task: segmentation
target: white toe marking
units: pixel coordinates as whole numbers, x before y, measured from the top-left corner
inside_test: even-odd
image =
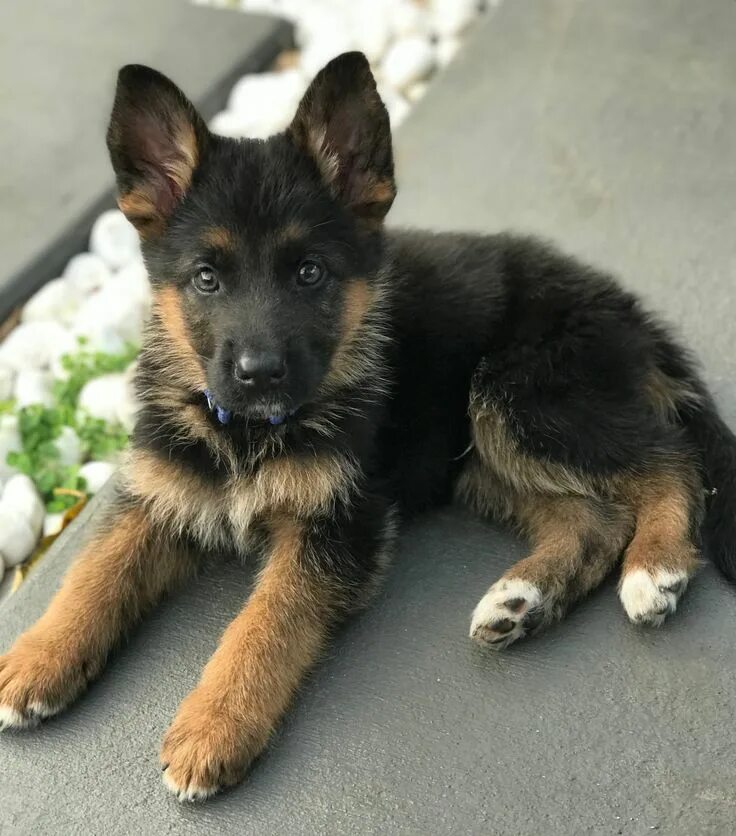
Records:
[[[675,612],[679,598],[684,591],[689,579],[687,572],[681,569],[675,572],[661,569],[652,574],[642,568],[624,574],[620,585],[619,597],[630,620],[635,623],[645,623],[657,626],[662,624],[667,615]]]
[[[167,769],[163,774],[163,781],[165,785],[177,798],[181,802],[191,802],[204,800],[216,793],[218,789],[217,787],[211,787],[207,788],[194,784],[190,784],[185,787],[181,787],[169,774]]]
[[[543,597],[538,587],[530,582],[518,579],[502,579],[492,586],[476,606],[471,619],[470,637],[478,641],[496,648],[504,647],[525,635],[524,617],[529,611],[542,605]],[[493,625],[500,622],[506,625],[510,622],[514,625],[503,631],[494,630]],[[515,606],[510,609],[506,602],[515,602]]]
[[[33,716],[26,717],[15,709],[6,705],[0,705],[0,729],[5,729],[14,728],[18,729],[31,727],[37,724],[37,719]]]

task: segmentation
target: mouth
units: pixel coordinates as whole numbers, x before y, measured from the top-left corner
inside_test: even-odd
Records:
[[[234,411],[219,404],[211,391],[205,390],[204,394],[207,407],[218,423],[222,425],[230,424],[234,420],[241,420],[247,423],[261,423],[275,428],[283,424],[297,412],[296,408],[289,408],[281,401],[261,401],[253,404],[245,411]]]

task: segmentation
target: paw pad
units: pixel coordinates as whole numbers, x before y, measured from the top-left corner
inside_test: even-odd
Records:
[[[520,638],[534,631],[543,622],[545,613],[541,592],[534,584],[518,579],[507,579],[500,581],[492,586],[476,607],[471,620],[470,637],[480,643],[499,650]]]

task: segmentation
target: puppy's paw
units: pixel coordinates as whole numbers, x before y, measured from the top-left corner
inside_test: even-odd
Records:
[[[491,587],[475,608],[471,619],[470,636],[473,640],[496,649],[501,649],[538,628],[546,618],[542,593],[536,585],[520,579],[510,578],[500,580]]]
[[[67,664],[63,652],[42,640],[26,638],[21,638],[10,652],[0,658],[0,730],[34,727],[42,720],[63,710],[85,687],[86,679],[79,667],[72,664]]]
[[[201,686],[184,700],[176,717],[164,738],[160,755],[165,786],[181,801],[203,801],[225,787],[239,783],[250,764],[265,745],[268,735],[247,735],[247,725],[239,721],[228,708],[227,702],[211,698]]]
[[[672,571],[659,569],[651,573],[643,569],[637,569],[623,574],[619,589],[619,597],[630,620],[636,624],[660,626],[668,615],[674,613],[678,602],[688,583],[689,575],[685,570]]]

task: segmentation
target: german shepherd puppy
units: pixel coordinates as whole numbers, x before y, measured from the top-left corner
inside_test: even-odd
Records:
[[[0,661],[0,711],[5,727],[28,726],[63,709],[99,674],[112,647],[172,585],[192,572],[202,552],[262,550],[263,567],[254,589],[164,737],[161,755],[166,786],[181,799],[202,799],[239,780],[262,750],[335,625],[370,599],[388,562],[399,510],[406,515],[459,496],[480,512],[513,524],[530,540],[531,553],[491,586],[472,614],[470,636],[489,648],[500,649],[563,616],[622,560],[620,600],[633,623],[659,625],[675,608],[699,562],[699,537],[706,532],[714,561],[731,577],[736,569],[736,443],[687,355],[633,297],[610,278],[535,240],[507,235],[476,236],[384,231],[382,224],[396,194],[389,122],[365,58],[352,52],[329,62],[309,87],[288,130],[263,142],[214,137],[188,100],[167,78],[144,66],[125,66],[120,75],[107,139],[123,212],[138,229],[156,300],[136,376],[141,411],[110,516],[76,561],[46,613]]]

